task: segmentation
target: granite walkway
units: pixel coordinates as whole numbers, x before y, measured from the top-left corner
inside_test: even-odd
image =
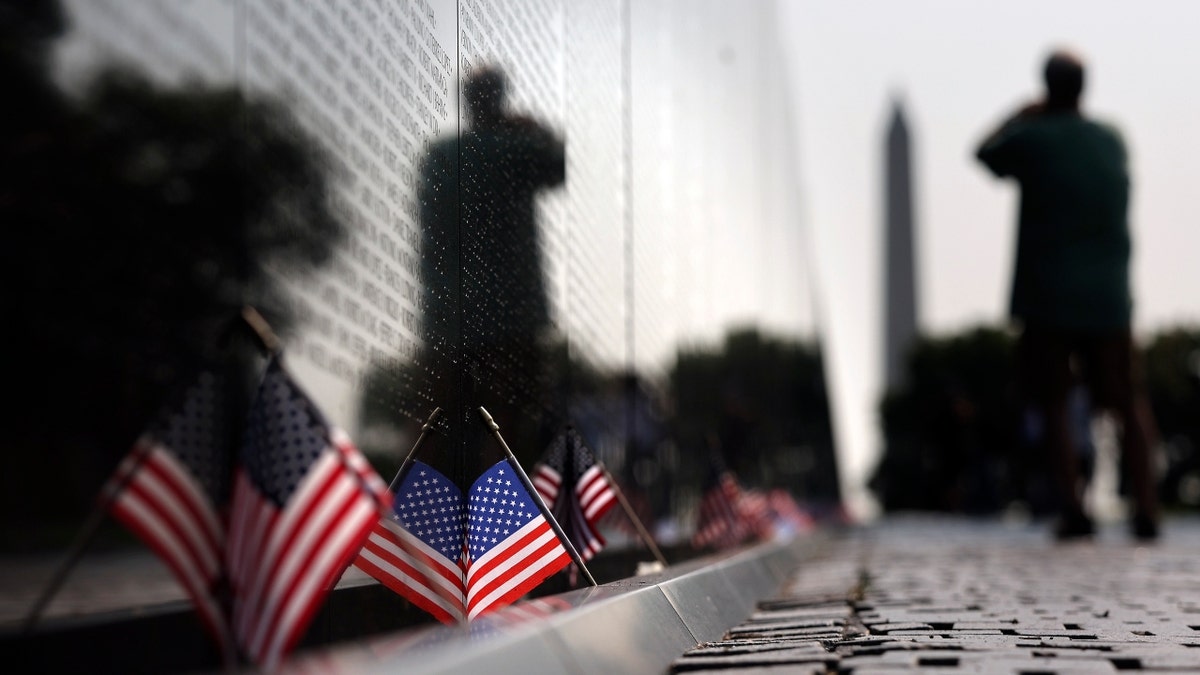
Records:
[[[671,672],[798,673],[853,675],[894,675],[899,673],[1065,675],[1117,672],[1200,673],[1200,525],[1193,521],[1169,521],[1162,540],[1151,546],[1138,545],[1113,524],[1092,542],[1055,545],[1041,527],[923,518],[900,518],[849,535],[797,570],[779,596],[762,600],[749,620],[729,630],[722,640],[699,645],[673,662]]]

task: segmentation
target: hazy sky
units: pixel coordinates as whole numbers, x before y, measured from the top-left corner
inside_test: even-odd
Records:
[[[1014,237],[1016,186],[992,179],[972,157],[977,142],[1005,115],[1040,92],[1039,72],[1046,53],[1055,45],[1074,48],[1089,66],[1084,110],[1119,126],[1131,148],[1133,189],[1135,327],[1141,336],[1175,324],[1200,325],[1200,105],[1200,49],[1195,43],[1200,24],[1200,3],[1186,0],[1131,1],[1057,0],[991,2],[948,0],[780,0],[785,47],[790,51],[807,219],[814,238],[839,445],[850,488],[862,482],[874,464],[879,450],[876,409],[881,378],[882,165],[884,131],[894,99],[903,102],[913,136],[918,264],[919,323],[925,331],[940,333],[1005,319]]]

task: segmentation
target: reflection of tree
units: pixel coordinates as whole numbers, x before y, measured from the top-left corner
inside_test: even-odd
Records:
[[[1002,484],[1006,467],[1021,472],[1031,458],[1015,457],[1017,412],[1013,371],[1013,340],[1007,333],[997,329],[981,328],[945,338],[920,337],[909,354],[906,386],[902,390],[889,392],[881,407],[887,449],[872,483],[886,509],[995,510],[1003,498],[994,491],[1016,489]]]
[[[0,132],[0,221],[6,225],[4,315],[10,324],[7,373],[20,397],[8,409],[20,463],[4,471],[5,516],[18,525],[35,509],[39,516],[86,507],[98,484],[180,377],[217,354],[221,337],[242,304],[255,304],[278,330],[293,322],[275,275],[279,270],[311,268],[327,260],[343,231],[327,206],[324,161],[284,109],[271,102],[249,100],[232,88],[164,89],[128,73],[111,71],[99,76],[80,99],[69,98],[55,89],[46,75],[45,49],[61,24],[41,22],[41,40],[29,40],[29,33],[6,35],[1,71],[6,77],[8,123]]]
[[[749,485],[786,487],[807,500],[837,503],[838,489],[833,454],[832,433],[820,351],[811,345],[769,337],[751,329],[730,333],[720,351],[681,351],[670,376],[678,441],[687,456],[704,459],[709,437],[716,436],[727,464]],[[684,463],[705,468],[705,460]]]

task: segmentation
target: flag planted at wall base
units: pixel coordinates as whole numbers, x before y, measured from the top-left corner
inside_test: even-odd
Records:
[[[201,374],[176,405],[160,416],[117,469],[105,490],[112,496],[110,511],[163,559],[186,590],[205,626],[212,632],[229,661],[237,650],[264,669],[273,669],[300,638],[330,586],[342,572],[387,501],[387,488],[345,434],[331,427],[274,356],[269,361],[241,433],[241,446],[235,453],[236,430],[231,427],[222,378],[210,373]]]
[[[105,487],[106,494],[113,495],[109,508],[111,514],[134,533],[163,560],[185,590],[202,621],[225,654],[232,654],[233,644],[221,590],[225,575],[225,525],[220,506],[226,503],[229,490],[232,447],[229,422],[225,407],[223,379],[210,372],[203,372],[177,402],[164,411],[134,445]]]
[[[508,461],[503,459],[483,473],[472,486],[469,497],[466,536],[466,601],[468,618],[472,618],[512,602],[570,563],[570,556]]]
[[[604,470],[584,443],[580,434],[575,429],[569,429],[557,437],[549,447],[543,460],[534,468],[533,483],[573,544],[584,560],[589,560],[604,547],[605,541],[599,530],[599,521],[616,505],[616,493]]]
[[[451,481],[427,464],[416,460],[395,493],[392,513],[378,520],[354,564],[443,623],[457,623],[465,618],[464,578],[462,564],[463,536],[466,514],[461,492]]]
[[[387,489],[344,435],[333,432],[316,408],[282,368],[276,357],[269,362],[249,415],[234,482],[227,559],[234,600],[232,626],[243,651],[257,663],[271,670],[299,640],[326,594],[359,549],[387,502]]]
[[[740,509],[741,488],[733,473],[716,462],[712,462],[699,505],[697,519],[692,541],[692,545],[698,548],[704,547],[727,548],[738,544],[750,535],[751,529]]]
[[[571,558],[508,461],[503,459],[484,472],[472,485],[465,500],[450,480],[428,465],[417,460],[400,485],[394,501],[394,514],[378,520],[354,564],[444,623],[473,619],[513,602],[569,563]]]

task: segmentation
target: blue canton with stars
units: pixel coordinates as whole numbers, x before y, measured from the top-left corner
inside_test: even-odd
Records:
[[[283,369],[277,358],[273,358],[269,363],[247,419],[245,435],[240,457],[250,479],[262,494],[279,507],[283,507],[324,449],[329,446],[327,426],[315,407]]]
[[[195,383],[190,386],[178,407],[162,418],[151,432],[187,468],[203,489],[212,504],[223,504],[227,501],[230,485],[230,458],[232,453],[224,392],[224,379],[211,372],[200,373]]]
[[[392,518],[406,530],[453,562],[457,562],[461,555],[462,547],[462,528],[465,517],[461,492],[452,482],[435,469],[419,461],[414,461],[411,468],[395,494]]]
[[[502,460],[483,473],[473,484],[468,501],[468,549],[472,559],[478,559],[540,514],[538,508],[522,484],[507,460]]]

